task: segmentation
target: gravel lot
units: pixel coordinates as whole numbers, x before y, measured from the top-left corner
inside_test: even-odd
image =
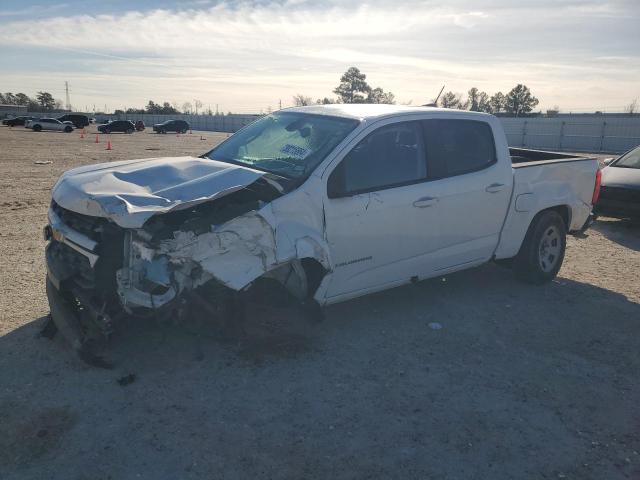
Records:
[[[240,341],[222,342],[213,330],[147,323],[133,325],[113,341],[114,370],[94,369],[78,361],[64,342],[37,336],[48,310],[45,296],[42,227],[45,223],[50,189],[60,172],[75,166],[103,161],[167,155],[201,154],[227,135],[205,132],[181,136],[144,133],[110,136],[115,150],[105,151],[105,135],[96,146],[94,133],[81,141],[78,133],[34,133],[22,128],[0,128],[0,417],[0,479],[130,479],[254,478],[541,479],[601,479],[640,478],[640,227],[612,219],[599,220],[583,239],[570,238],[565,264],[557,281],[541,288],[517,284],[509,270],[492,265],[328,307],[325,321],[316,325],[288,310],[257,313],[253,333]],[[130,374],[132,383],[121,385],[117,380]],[[34,160],[51,160],[51,164],[37,165]]]

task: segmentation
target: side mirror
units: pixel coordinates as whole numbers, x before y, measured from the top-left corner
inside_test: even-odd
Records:
[[[347,196],[346,193],[345,177],[344,172],[344,163],[341,163],[330,175],[327,182],[327,194],[328,198],[332,199],[339,198]]]
[[[606,166],[610,165],[615,159],[616,158],[611,157],[603,160],[603,164]]]

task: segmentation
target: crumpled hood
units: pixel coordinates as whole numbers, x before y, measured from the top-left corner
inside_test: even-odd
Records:
[[[249,185],[264,176],[264,172],[213,160],[194,157],[165,157],[105,163],[76,168],[65,172],[52,189],[52,199],[62,207],[75,212],[92,216],[108,218],[124,228],[139,228],[152,216],[224,196]]]

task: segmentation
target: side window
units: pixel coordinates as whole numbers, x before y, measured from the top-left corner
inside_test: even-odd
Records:
[[[425,142],[430,178],[443,178],[481,170],[494,164],[497,160],[493,134],[489,124],[480,121],[468,120],[439,120],[435,119],[423,121],[425,136]]]
[[[380,190],[407,183],[415,182],[426,179],[426,166],[422,136],[419,122],[403,122],[382,127],[370,134],[353,148],[342,161],[339,168],[344,179],[344,188],[346,193],[353,193]]]

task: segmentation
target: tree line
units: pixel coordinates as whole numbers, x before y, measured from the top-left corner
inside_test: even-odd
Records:
[[[114,111],[115,114],[179,114],[197,114],[199,113],[212,115],[214,113],[209,109],[199,112],[203,105],[201,101],[196,99],[193,104],[190,102],[184,102],[180,111],[176,102],[172,103],[165,101],[166,102],[157,103],[150,99],[144,108],[128,108],[124,110],[119,109]]]
[[[450,91],[445,93],[437,101],[433,101],[431,105],[441,107],[515,116],[530,114],[539,102],[526,85],[518,84],[506,94],[498,92],[490,96],[485,92],[473,87],[467,92],[467,98],[463,100],[462,95]],[[347,103],[362,103],[395,104],[395,97],[393,93],[384,91],[381,87],[372,88],[366,81],[366,75],[355,67],[351,67],[341,76],[339,85],[332,91],[338,96],[334,98],[325,97],[314,101],[311,97],[301,94],[296,94],[293,98],[294,105],[301,106],[316,104]]]
[[[530,114],[540,101],[534,96],[526,85],[518,84],[505,95],[501,91],[490,96],[485,92],[474,87],[469,90],[467,94],[467,98],[463,100],[461,95],[450,91],[445,93],[436,104],[441,107],[446,108],[458,109],[497,114],[503,114],[507,116],[520,116]]]
[[[39,91],[34,99],[23,93],[18,93],[14,94],[10,92],[4,93],[5,94],[0,93],[0,104],[14,105],[27,106],[27,110],[33,112],[43,112],[48,111],[61,110],[63,106],[62,101],[54,98],[49,92]]]

